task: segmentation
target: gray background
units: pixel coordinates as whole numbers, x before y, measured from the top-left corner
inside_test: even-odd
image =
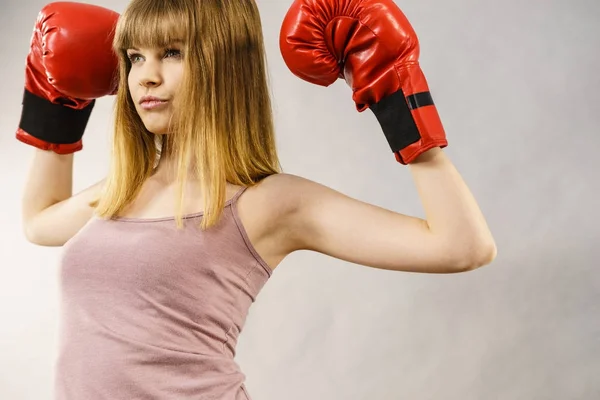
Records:
[[[281,264],[250,311],[249,319],[240,339],[237,359],[247,376],[247,387],[255,400],[377,400],[600,399],[600,358],[599,197],[600,3],[596,1],[540,1],[408,0],[399,2],[420,37],[422,49],[421,63],[449,136],[447,152],[475,194],[495,236],[499,252],[494,264],[469,273],[446,276],[402,273],[365,268],[311,252],[294,253]],[[51,399],[60,294],[57,282],[59,249],[37,247],[25,241],[20,222],[20,199],[33,150],[13,139],[20,113],[26,55],[35,18],[44,1],[2,0],[0,15],[0,95],[1,192],[0,236],[2,276],[0,283],[0,399]],[[408,169],[396,163],[372,113],[356,113],[350,91],[342,80],[328,88],[315,87],[293,76],[285,67],[278,48],[279,26],[291,1],[258,1],[264,25],[278,131],[278,146],[285,172],[301,175],[358,198],[396,211],[423,217],[423,212]],[[113,98],[99,100],[84,138],[85,150],[76,155],[75,188],[76,192],[104,177],[108,164],[108,144]],[[127,0],[99,0],[94,3],[122,12]]]

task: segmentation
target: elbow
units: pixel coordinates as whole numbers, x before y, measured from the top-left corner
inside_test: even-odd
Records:
[[[36,232],[30,225],[24,223],[23,228],[23,233],[26,240],[30,243],[37,245],[41,245],[42,242]]]
[[[49,245],[42,235],[40,235],[38,230],[34,226],[33,224],[29,223],[23,223],[23,229],[22,231],[25,238],[29,243],[40,246],[47,246]]]
[[[30,243],[34,244],[38,244],[39,238],[37,232],[35,228],[35,222],[34,224],[35,218],[29,213],[23,213],[21,220],[21,226],[22,230],[21,231],[25,239]]]
[[[27,232],[26,230],[25,235],[25,239],[30,243],[38,246],[45,247],[55,247],[60,246],[40,236],[38,236],[32,232]]]
[[[30,223],[29,220],[23,219],[22,222],[22,233],[27,241],[35,244],[35,240],[36,240],[35,236],[35,232]]]
[[[492,239],[492,241],[474,246],[470,246],[469,251],[463,252],[461,257],[458,257],[459,262],[458,269],[459,272],[465,272],[474,270],[490,264],[494,261],[497,255],[497,248],[495,243]]]

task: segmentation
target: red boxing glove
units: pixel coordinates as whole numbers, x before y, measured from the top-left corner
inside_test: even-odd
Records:
[[[112,41],[119,14],[111,10],[87,4],[68,2],[49,3],[39,12],[32,36],[26,64],[25,85],[22,114],[16,138],[25,143],[44,150],[51,150],[59,154],[74,153],[82,148],[82,137],[91,113],[96,98],[116,93],[117,87],[117,58],[112,49]]]
[[[392,0],[295,0],[285,17],[280,31],[280,49],[287,66],[297,76],[316,85],[329,86],[339,78],[344,79],[353,90],[353,99],[359,113],[370,107],[378,120],[397,161],[403,164],[411,163],[417,156],[434,147],[446,147],[448,143],[440,118],[431,96],[427,82],[419,65],[419,43],[415,32],[405,16]]]

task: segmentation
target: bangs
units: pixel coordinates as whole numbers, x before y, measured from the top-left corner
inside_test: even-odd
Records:
[[[150,48],[165,47],[174,42],[179,41],[187,45],[187,35],[189,31],[189,16],[185,6],[180,1],[148,0],[134,0],[120,18],[116,29],[113,48],[118,53],[130,48],[139,48],[146,47]]]

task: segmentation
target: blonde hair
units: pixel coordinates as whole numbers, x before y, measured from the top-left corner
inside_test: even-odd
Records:
[[[102,194],[96,206],[96,214],[101,217],[114,217],[135,199],[146,179],[150,177],[160,156],[168,152],[177,162],[178,203],[176,218],[178,228],[183,225],[184,184],[191,166],[201,185],[204,208],[201,229],[208,229],[219,221],[226,198],[226,184],[253,186],[268,176],[282,171],[276,150],[273,120],[262,29],[259,13],[254,0],[133,0],[120,18],[116,28],[113,47],[119,58],[119,88],[116,98],[112,161]],[[177,40],[183,41],[184,75],[170,134],[161,136],[148,132],[137,113],[128,89],[128,76],[131,66],[125,50],[132,47],[165,47]]]

